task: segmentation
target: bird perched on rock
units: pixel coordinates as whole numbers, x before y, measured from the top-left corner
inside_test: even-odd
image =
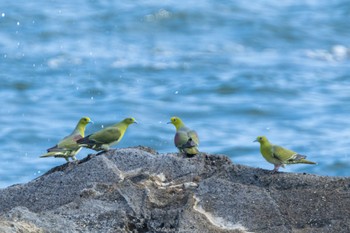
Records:
[[[54,157],[65,158],[66,161],[69,162],[69,158],[70,156],[73,160],[77,160],[76,159],[75,155],[81,150],[81,147],[77,144],[77,140],[82,139],[84,136],[85,129],[87,124],[93,121],[88,117],[82,117],[77,124],[75,128],[71,134],[65,137],[56,145],[51,148],[47,149],[47,153],[39,157]]]
[[[96,151],[108,151],[110,147],[111,146],[116,145],[123,137],[127,129],[130,124],[137,123],[135,119],[131,117],[132,118],[126,118],[122,121],[118,123],[111,126],[105,128],[99,131],[89,135],[83,138],[78,140],[77,142],[80,146],[92,149]]]
[[[284,168],[285,163],[286,164],[299,164],[297,163],[306,164],[315,164],[317,163],[307,160],[306,161],[306,156],[304,155],[299,154],[291,150],[284,148],[280,146],[271,144],[265,136],[258,136],[254,142],[259,142],[260,144],[260,151],[264,158],[269,162],[275,165],[274,166],[273,172],[277,172],[280,166]]]
[[[196,131],[192,130],[185,126],[185,125],[182,120],[178,117],[174,117],[176,116],[170,118],[170,122],[167,123],[170,124],[170,123],[174,125],[176,129],[176,133],[174,139],[175,146],[179,149],[180,152],[184,153],[189,156],[193,156],[199,153],[198,147],[199,143],[199,139],[197,134]]]

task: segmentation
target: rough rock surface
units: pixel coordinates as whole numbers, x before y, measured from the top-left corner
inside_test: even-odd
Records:
[[[281,173],[273,174],[269,171],[233,164],[226,156],[202,154],[192,158],[185,158],[177,154],[159,154],[150,148],[138,147],[114,150],[97,156],[92,154],[80,161],[67,164],[54,168],[38,178],[26,184],[14,185],[0,191],[0,232],[109,232],[187,232],[191,233],[256,232],[301,232],[350,232],[350,179],[318,176],[305,174]]]

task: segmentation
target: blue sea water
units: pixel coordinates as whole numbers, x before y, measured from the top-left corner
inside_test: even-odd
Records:
[[[26,182],[42,174],[54,166],[65,163],[64,159],[39,158],[46,150],[72,131],[80,117],[89,116],[96,123],[87,127],[88,134],[119,121],[128,116],[134,116],[140,124],[131,126],[117,148],[141,145],[153,147],[160,152],[176,152],[173,142],[174,127],[165,123],[174,115],[180,116],[189,127],[196,129],[201,139],[200,150],[211,153],[227,154],[234,163],[270,169],[274,166],[265,161],[260,154],[258,144],[251,142],[259,135],[266,135],[272,142],[305,154],[319,165],[292,165],[281,171],[308,173],[333,176],[350,176],[350,3],[345,0],[324,1],[308,0],[225,1],[211,0],[178,2],[174,0],[159,1],[151,0],[129,1],[81,0],[74,1],[39,0],[35,1],[0,1],[0,157],[0,187]],[[93,151],[83,149],[77,157],[81,159]]]

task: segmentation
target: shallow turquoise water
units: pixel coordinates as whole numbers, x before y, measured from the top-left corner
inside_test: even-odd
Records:
[[[266,135],[273,142],[307,155],[309,159],[318,162],[318,166],[302,165],[288,166],[284,171],[309,173],[334,176],[349,176],[350,170],[350,26],[350,3],[344,0],[328,1],[283,1],[271,0],[253,4],[248,1],[188,1],[180,5],[178,1],[126,1],[111,3],[107,1],[42,1],[0,1],[0,104],[1,147],[0,187],[31,180],[54,166],[64,163],[63,159],[42,159],[38,158],[46,149],[71,132],[81,116],[90,116],[96,123],[87,127],[88,134],[129,116],[134,116],[140,123],[130,127],[118,148],[139,145],[150,146],[161,152],[174,152],[173,140],[174,128],[166,123],[172,115],[180,116],[189,127],[196,129],[200,137],[202,151],[229,155],[233,162],[272,170],[272,165],[264,161],[259,152],[259,145],[251,142],[259,135]],[[82,158],[92,151],[83,149],[77,157]]]

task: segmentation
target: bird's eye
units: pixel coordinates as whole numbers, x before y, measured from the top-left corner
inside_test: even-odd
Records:
[[[262,140],[262,137],[259,137],[259,140]]]

